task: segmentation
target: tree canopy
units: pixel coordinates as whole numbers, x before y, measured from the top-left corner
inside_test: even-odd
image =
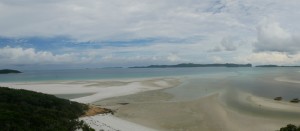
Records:
[[[54,96],[20,89],[12,89],[5,87],[0,87],[0,129],[6,131],[27,131],[31,130],[56,131],[73,131],[77,129],[81,129],[85,131],[94,130],[83,122],[78,120],[79,116],[83,115],[88,108],[88,106],[86,105],[64,99],[58,98]]]
[[[2,69],[1,71],[0,69],[0,74],[4,74],[17,73],[23,73],[21,71],[8,69]]]
[[[300,131],[300,126],[297,127],[297,126],[290,124],[289,124],[285,127],[280,128],[280,130],[278,131]]]

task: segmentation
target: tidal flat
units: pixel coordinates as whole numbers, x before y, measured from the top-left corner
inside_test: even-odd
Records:
[[[279,81],[275,78],[283,74],[272,74],[249,75],[231,74],[216,76],[212,75],[206,76],[197,76],[183,77],[181,85],[171,88],[158,90],[139,93],[130,95],[111,98],[95,102],[94,104],[114,109],[116,112],[115,116],[153,129],[164,131],[221,131],[241,131],[266,130],[275,131],[288,124],[299,124],[300,118],[300,104],[288,102],[290,98],[297,97],[295,90],[299,92],[298,83],[287,81]],[[279,102],[272,99],[277,96],[281,96],[285,99]],[[244,86],[241,84],[249,84]]]

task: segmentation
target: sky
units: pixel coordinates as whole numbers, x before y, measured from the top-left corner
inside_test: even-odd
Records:
[[[251,63],[255,65],[266,64],[293,65],[300,65],[300,0],[295,0],[0,0],[0,68],[42,69],[59,68],[90,68],[142,66],[156,64],[202,63]]]

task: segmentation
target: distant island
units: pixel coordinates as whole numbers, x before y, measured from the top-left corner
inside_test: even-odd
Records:
[[[183,64],[171,65],[156,65],[144,66],[140,66],[128,67],[131,68],[170,68],[185,67],[252,67],[252,64],[235,64],[231,63],[221,64],[202,64],[186,63],[181,63]]]
[[[300,66],[286,66],[272,65],[258,65],[254,67],[300,67]]]
[[[17,73],[23,73],[21,71],[8,69],[2,69],[1,71],[0,69],[0,74],[4,74]]]

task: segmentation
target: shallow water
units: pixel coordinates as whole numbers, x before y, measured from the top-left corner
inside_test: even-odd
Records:
[[[216,73],[227,72],[232,70],[234,68],[221,68],[223,67],[215,68],[211,68],[206,68],[117,68],[95,69],[83,69],[49,70],[20,70],[24,73],[16,74],[10,74],[0,75],[0,82],[8,82],[29,81],[33,81],[66,80],[82,80],[103,79],[116,79],[137,78],[158,77],[173,76],[196,75],[203,74],[203,75]]]
[[[100,69],[56,70],[25,70],[24,73],[18,74],[14,74],[0,75],[0,82],[5,82],[50,81],[75,80],[111,79],[143,78],[156,77],[179,77],[184,79],[184,83],[177,87],[165,90],[165,92],[174,95],[174,99],[183,100],[196,99],[226,88],[234,88],[248,92],[249,92],[255,95],[271,98],[281,96],[288,100],[299,97],[300,91],[300,68],[235,68],[213,67],[201,67],[199,68],[112,68]],[[286,81],[276,81],[277,78],[283,78],[294,82],[294,83]]]
[[[276,110],[269,110],[248,104],[242,101],[239,96],[239,92],[243,92],[269,99],[279,96],[283,97],[285,102],[295,98],[300,98],[300,68],[220,68],[174,68],[152,69],[98,69],[76,70],[35,71],[25,71],[21,74],[0,75],[0,82],[23,81],[40,81],[73,80],[113,79],[141,78],[160,77],[172,77],[181,78],[183,83],[176,87],[161,90],[138,93],[138,94],[112,98],[95,102],[94,104],[100,105],[116,109],[117,113],[116,115],[124,119],[128,120],[161,130],[221,130],[228,125],[224,123],[227,119],[220,117],[225,114],[225,116],[231,113],[228,109],[244,114],[252,116],[264,117],[268,118],[268,122],[274,119],[277,123],[281,118],[285,122],[293,122],[292,120],[300,121],[300,113]],[[61,95],[60,97],[72,99],[71,98],[83,96],[90,94],[76,94],[74,95]],[[233,120],[236,116],[232,115],[229,120]],[[285,78],[282,81],[275,80],[279,78]],[[128,103],[126,106],[119,103]]]
[[[300,73],[298,72],[299,68],[254,68],[242,69],[244,68],[234,69],[230,68],[222,72],[216,72],[204,74],[197,74],[182,76],[183,82],[182,84],[176,87],[157,91],[147,92],[126,96],[108,99],[94,103],[96,104],[110,107],[114,107],[118,110],[116,115],[122,118],[160,130],[190,130],[194,131],[201,130],[210,130],[214,131],[223,130],[230,130],[227,124],[222,124],[226,121],[233,121],[236,116],[234,115],[228,115],[231,112],[237,112],[247,116],[256,117],[263,120],[258,122],[266,123],[270,125],[277,122],[277,128],[283,126],[285,122],[292,123],[296,121],[300,121],[300,112],[294,112],[282,110],[264,108],[260,106],[247,103],[247,98],[240,98],[239,95],[243,92],[271,100],[275,97],[282,96],[285,101],[300,97],[300,84],[296,83],[277,81],[276,78],[280,77],[284,77],[288,79],[295,80],[300,79]],[[251,125],[247,124],[247,121],[253,122],[250,118],[246,118],[245,130],[251,130]],[[263,124],[257,123],[257,130],[261,130],[265,127]],[[225,115],[221,113],[227,112],[228,118],[229,119],[220,116]],[[122,102],[130,104],[123,106],[118,104]],[[214,95],[212,94],[219,94],[219,97]],[[238,121],[236,124],[240,124]]]
[[[93,93],[82,93],[80,94],[54,94],[55,96],[60,98],[67,99],[72,99],[76,98],[83,97],[95,94]]]

